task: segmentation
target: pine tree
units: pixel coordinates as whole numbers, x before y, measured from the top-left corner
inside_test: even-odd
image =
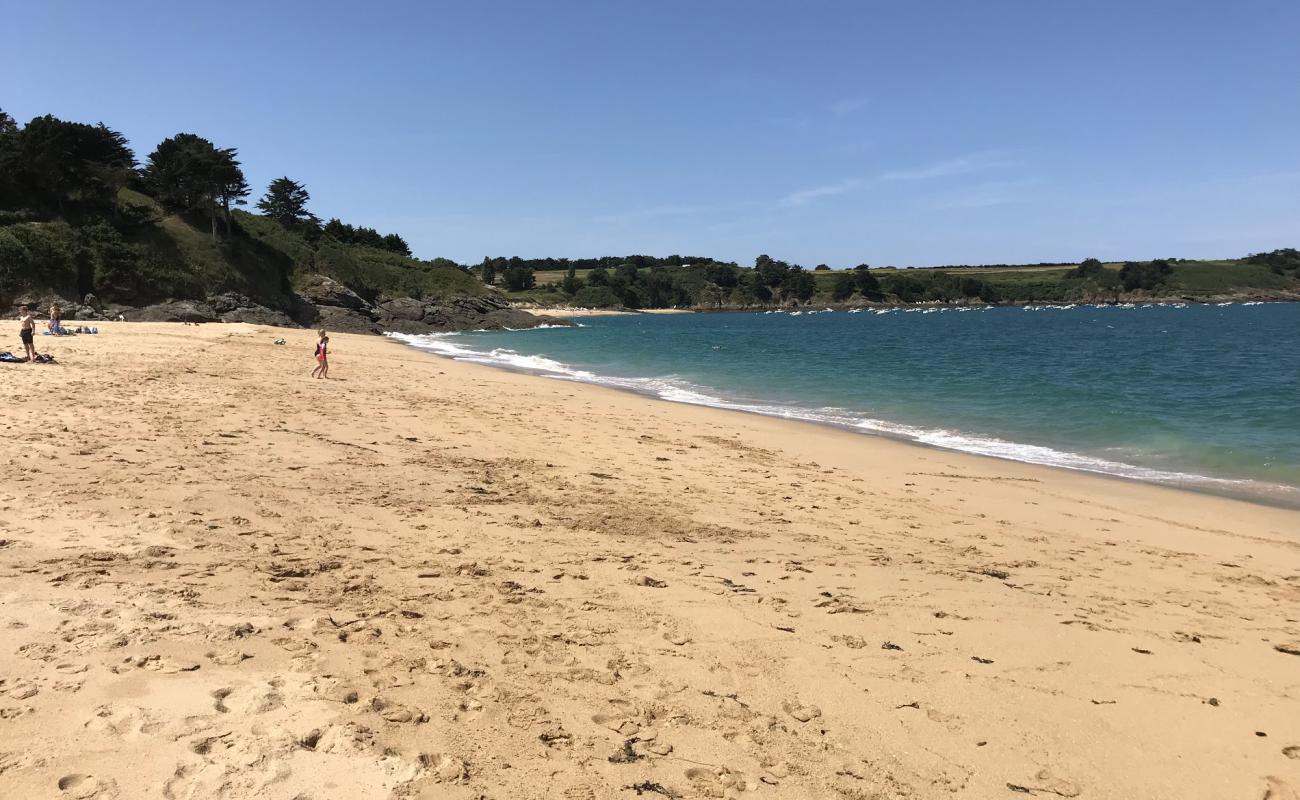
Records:
[[[256,207],[268,217],[288,227],[306,225],[317,226],[320,222],[319,218],[307,210],[306,206],[310,196],[304,185],[284,176],[272,181],[262,199],[257,202]]]
[[[576,294],[583,286],[583,282],[576,276],[576,266],[571,264],[564,278],[561,282],[561,290],[570,295]]]
[[[144,172],[145,180],[165,205],[183,211],[205,210],[209,215],[213,239],[217,234],[217,208],[220,203],[225,212],[227,234],[230,230],[230,203],[242,204],[249,190],[233,148],[217,149],[211,141],[193,134],[182,133],[161,142],[149,158]]]
[[[383,237],[384,249],[406,256],[411,256],[411,251],[407,242],[399,234],[389,234]]]

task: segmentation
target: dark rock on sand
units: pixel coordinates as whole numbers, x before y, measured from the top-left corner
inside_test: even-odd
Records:
[[[369,314],[351,309],[325,305],[317,306],[318,316],[313,326],[322,328],[328,331],[334,331],[346,333],[383,333],[382,329]]]
[[[128,319],[134,321],[165,322],[188,322],[197,323],[218,321],[219,317],[213,307],[206,302],[185,300],[171,300],[137,309],[127,314]]]
[[[232,291],[215,294],[204,300],[167,300],[139,308],[119,307],[105,308],[95,295],[87,295],[80,303],[57,297],[27,297],[19,300],[32,306],[40,316],[54,302],[65,308],[65,318],[83,321],[116,318],[121,313],[127,320],[204,323],[209,322],[241,322],[268,326],[322,328],[346,333],[379,333],[386,332],[423,333],[481,329],[530,328],[545,324],[568,325],[566,320],[533,314],[510,306],[509,302],[498,294],[461,295],[439,300],[404,297],[381,297],[374,303],[330,277],[314,274],[305,278],[299,292],[256,298]]]
[[[381,320],[419,322],[425,317],[427,303],[418,299],[406,297],[384,300],[378,305],[376,312]]]
[[[567,325],[572,323],[556,318],[535,315],[511,307],[505,299],[497,296],[487,295],[483,296],[459,296],[437,304],[427,305],[420,321],[427,331],[442,331],[515,328],[530,328],[545,324]]]
[[[297,327],[296,321],[284,312],[258,305],[247,307],[241,307],[220,315],[221,322],[239,322],[280,327]]]
[[[304,282],[299,294],[314,305],[329,307],[339,307],[357,311],[368,310],[370,306],[365,299],[337,281],[322,275],[310,275]]]
[[[228,314],[241,309],[253,307],[257,304],[247,296],[233,292],[227,292],[209,297],[208,302],[218,315]]]
[[[209,297],[208,303],[223,322],[238,322],[285,327],[294,327],[298,323],[285,311],[265,306],[244,295],[232,291]]]

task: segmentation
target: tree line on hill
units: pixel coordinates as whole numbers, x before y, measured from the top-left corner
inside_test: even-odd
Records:
[[[239,230],[232,207],[246,205],[251,192],[235,148],[219,146],[195,133],[180,133],[162,140],[140,164],[124,135],[102,123],[93,125],[42,115],[21,126],[7,113],[0,109],[0,288],[18,285],[75,286],[80,292],[116,288],[121,293],[149,286],[176,286],[167,280],[171,257],[146,228],[157,222],[157,212],[147,204],[123,202],[125,189],[152,199],[164,211],[194,222],[202,219],[212,240],[229,243]],[[255,206],[263,215],[315,243],[323,239],[410,256],[410,248],[401,236],[349,225],[334,218],[324,225],[308,208],[310,196],[304,185],[285,176],[272,180]]]
[[[764,254],[757,257],[752,268],[706,258],[633,256],[567,260],[560,259],[528,260],[516,258],[486,258],[473,269],[487,284],[498,283],[509,292],[539,291],[552,294],[554,299],[584,307],[660,308],[665,307],[753,307],[807,303],[825,289],[815,275],[828,272],[829,268],[811,270]],[[827,293],[831,302],[845,302],[855,297],[875,303],[895,296],[903,302],[977,300],[993,302],[999,299],[995,288],[973,276],[958,277],[935,271],[914,275],[892,271],[880,277],[866,263],[849,270],[836,272]],[[567,266],[563,279],[538,287],[535,272],[538,266]],[[577,274],[583,264],[591,264],[584,277]]]
[[[1254,254],[1246,257],[1245,262],[1259,264],[1269,267],[1271,271],[1278,275],[1300,277],[1300,250],[1293,248],[1282,248],[1271,252]]]
[[[487,258],[471,268],[443,259],[415,261],[404,237],[332,218],[325,222],[309,209],[310,195],[303,184],[284,175],[272,181],[254,205],[261,217],[237,211],[252,195],[235,147],[223,147],[195,133],[179,133],[158,143],[141,164],[123,134],[108,127],[39,116],[22,126],[0,109],[0,294],[16,287],[75,288],[80,293],[105,290],[125,299],[135,295],[199,296],[228,288],[211,285],[220,269],[204,271],[189,263],[203,257],[254,282],[287,291],[294,270],[327,273],[365,296],[419,294],[443,286],[477,291],[468,271],[490,286],[583,306],[738,308],[823,302],[1014,302],[1114,296],[1121,292],[1169,292],[1179,259],[1125,262],[1116,270],[1090,258],[1077,265],[1042,264],[1043,272],[1021,271],[1015,281],[995,280],[967,265],[921,270],[872,269],[865,264],[839,271],[821,263],[812,269],[761,254],[750,267],[702,256],[611,256],[596,258]],[[1291,248],[1248,256],[1243,262],[1262,266],[1288,281],[1300,278],[1300,253]],[[178,247],[178,236],[191,229],[211,242],[210,253]],[[537,272],[564,275],[538,287]]]
[[[1063,276],[1066,281],[1086,281],[1103,290],[1123,289],[1123,291],[1150,290],[1157,288],[1173,274],[1173,267],[1168,259],[1158,259],[1142,262],[1131,261],[1125,262],[1118,271],[1107,269],[1097,258],[1087,258]]]

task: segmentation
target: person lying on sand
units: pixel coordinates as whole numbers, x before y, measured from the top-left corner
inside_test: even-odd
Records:
[[[25,349],[28,362],[35,361],[36,355],[33,338],[34,337],[35,327],[33,316],[28,306],[24,305],[20,307],[20,337]]]
[[[312,378],[328,378],[328,365],[327,354],[329,338],[325,330],[320,329],[315,354],[318,364],[312,371]]]

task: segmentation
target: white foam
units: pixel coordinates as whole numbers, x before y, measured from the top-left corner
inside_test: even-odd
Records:
[[[600,375],[539,355],[525,355],[509,349],[475,350],[463,345],[454,333],[415,335],[389,332],[388,336],[425,351],[462,361],[531,372],[544,377],[596,384],[638,392],[668,401],[826,424],[913,441],[939,448],[1022,462],[1153,482],[1232,491],[1253,488],[1263,495],[1300,497],[1300,491],[1293,487],[1246,480],[1228,479],[1149,468],[1050,448],[939,428],[927,428],[877,419],[839,408],[813,409],[795,406],[744,402],[719,396],[707,388],[694,385],[674,377],[644,378]]]

